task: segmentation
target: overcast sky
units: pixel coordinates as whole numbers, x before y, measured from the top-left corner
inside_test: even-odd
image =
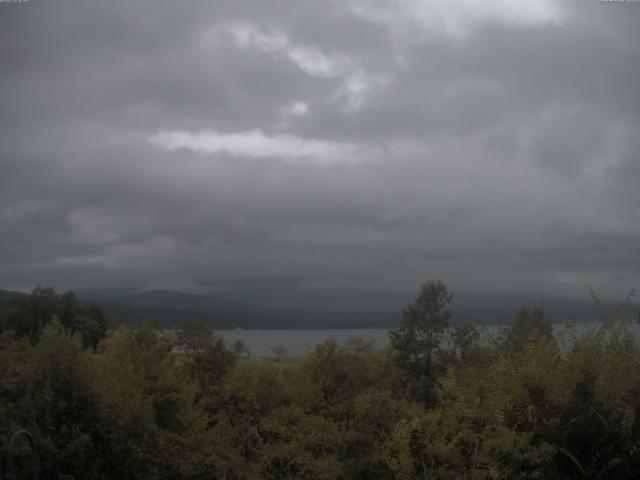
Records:
[[[584,296],[590,284],[604,295],[622,299],[640,278],[640,2],[468,0],[204,1],[31,1],[18,4],[0,3],[0,288],[29,290],[38,282],[61,288],[131,286],[222,293],[247,285],[287,284],[303,292],[365,292],[374,296],[417,289],[418,281],[441,277],[453,290],[531,292]]]

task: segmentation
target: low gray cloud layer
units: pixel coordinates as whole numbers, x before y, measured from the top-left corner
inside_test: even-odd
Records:
[[[608,295],[621,296],[640,283],[640,3],[624,2],[531,0],[526,5],[502,0],[453,2],[408,0],[289,2],[279,0],[196,2],[85,2],[32,0],[22,4],[0,4],[0,288],[29,288],[38,281],[63,288],[129,285],[222,292],[244,282],[286,281],[304,291],[411,291],[421,279],[440,277],[456,289],[583,294],[590,284]]]

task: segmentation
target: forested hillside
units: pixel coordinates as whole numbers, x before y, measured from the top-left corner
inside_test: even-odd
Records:
[[[151,322],[159,328],[174,328],[186,321],[202,323],[213,329],[302,329],[377,328],[394,329],[399,327],[402,317],[401,306],[393,309],[388,305],[386,310],[337,308],[321,308],[317,306],[297,306],[294,298],[289,305],[284,299],[279,306],[233,300],[216,296],[200,295],[168,290],[98,289],[74,289],[74,298],[82,303],[88,303],[98,306],[112,326],[116,327],[122,324],[139,325],[145,322]],[[461,294],[457,293],[450,307],[453,313],[452,324],[456,325],[467,322],[477,325],[500,325],[508,323],[514,312],[527,305],[544,305],[545,312],[556,324],[570,318],[577,322],[599,322],[618,307],[619,303],[608,301],[594,302],[587,298],[576,298],[556,296],[473,293],[466,292]],[[20,297],[26,297],[25,293],[0,290],[0,301]],[[366,297],[362,295],[360,301],[370,298],[373,302],[375,296]],[[404,305],[412,296],[407,294],[407,300],[399,305]],[[638,310],[640,305],[636,304],[630,306]]]
[[[343,311],[327,309],[309,309],[258,305],[205,295],[199,295],[167,290],[153,290],[121,295],[101,295],[91,292],[80,292],[79,299],[99,305],[115,325],[126,323],[131,324],[139,324],[145,321],[151,321],[158,325],[173,328],[185,321],[193,321],[205,324],[214,329],[246,328],[394,328],[398,326],[401,315],[396,311]]]
[[[530,479],[636,479],[640,470],[640,345],[626,328],[625,311],[614,311],[598,330],[578,337],[570,324],[555,336],[542,308],[522,309],[494,338],[482,340],[470,323],[451,327],[450,294],[441,282],[425,282],[413,303],[405,309],[401,328],[391,333],[391,346],[380,352],[366,339],[356,339],[343,346],[329,340],[303,358],[252,358],[238,345],[227,345],[205,326],[188,323],[171,335],[148,325],[108,329],[99,308],[77,302],[71,294],[59,295],[49,289],[37,289],[33,294],[2,301],[0,313],[0,444],[4,445],[12,431],[23,427],[32,433],[40,460],[41,478],[88,479]],[[31,453],[22,452],[22,466],[28,471]]]

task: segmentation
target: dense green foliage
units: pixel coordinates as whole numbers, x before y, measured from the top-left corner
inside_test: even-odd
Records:
[[[448,306],[453,298],[442,281],[430,281],[422,283],[420,292],[415,298],[414,302],[405,309],[402,324],[399,330],[390,332],[392,346],[396,352],[396,360],[403,373],[403,379],[407,398],[423,401],[428,407],[437,404],[436,383],[439,376],[434,369],[434,359],[442,342],[443,336],[447,328],[451,313]]]
[[[58,321],[66,331],[72,334],[79,333],[84,346],[96,347],[99,341],[105,336],[107,328],[107,322],[103,311],[92,303],[82,303],[77,301],[73,292],[68,292],[62,295],[58,295],[53,288],[45,288],[38,286],[33,291],[31,295],[17,295],[6,298],[0,298],[0,332],[12,332],[19,337],[27,337],[31,343],[36,343],[43,333],[44,329],[53,321]]]
[[[179,331],[160,331],[148,325],[111,329],[98,342],[91,322],[101,323],[100,313],[49,290],[37,289],[32,296],[0,305],[0,445],[15,428],[27,428],[34,434],[42,462],[42,478],[87,479],[484,479],[634,479],[640,471],[640,347],[619,314],[612,317],[597,331],[578,337],[572,325],[555,335],[542,309],[521,310],[496,338],[483,338],[471,324],[448,328],[448,291],[438,282],[426,284],[405,315],[403,325],[385,351],[376,351],[367,339],[355,339],[343,346],[329,340],[302,358],[261,359],[242,356],[242,344],[231,350],[217,335],[196,324],[185,324]]]

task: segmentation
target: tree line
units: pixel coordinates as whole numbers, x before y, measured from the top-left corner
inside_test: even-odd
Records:
[[[636,479],[640,470],[640,348],[621,311],[615,312],[599,329],[578,336],[572,323],[555,333],[542,308],[524,308],[495,336],[484,339],[471,323],[451,327],[450,295],[444,282],[423,282],[415,299],[405,310],[400,328],[392,332],[389,347],[375,350],[372,340],[357,337],[342,345],[330,339],[300,358],[247,358],[241,345],[230,346],[206,327],[188,322],[176,331],[159,330],[148,324],[110,328],[99,307],[78,303],[72,293],[60,295],[50,289],[38,288],[29,296],[5,300],[0,305],[0,446],[15,429],[24,428],[33,433],[43,479],[400,479]]]

